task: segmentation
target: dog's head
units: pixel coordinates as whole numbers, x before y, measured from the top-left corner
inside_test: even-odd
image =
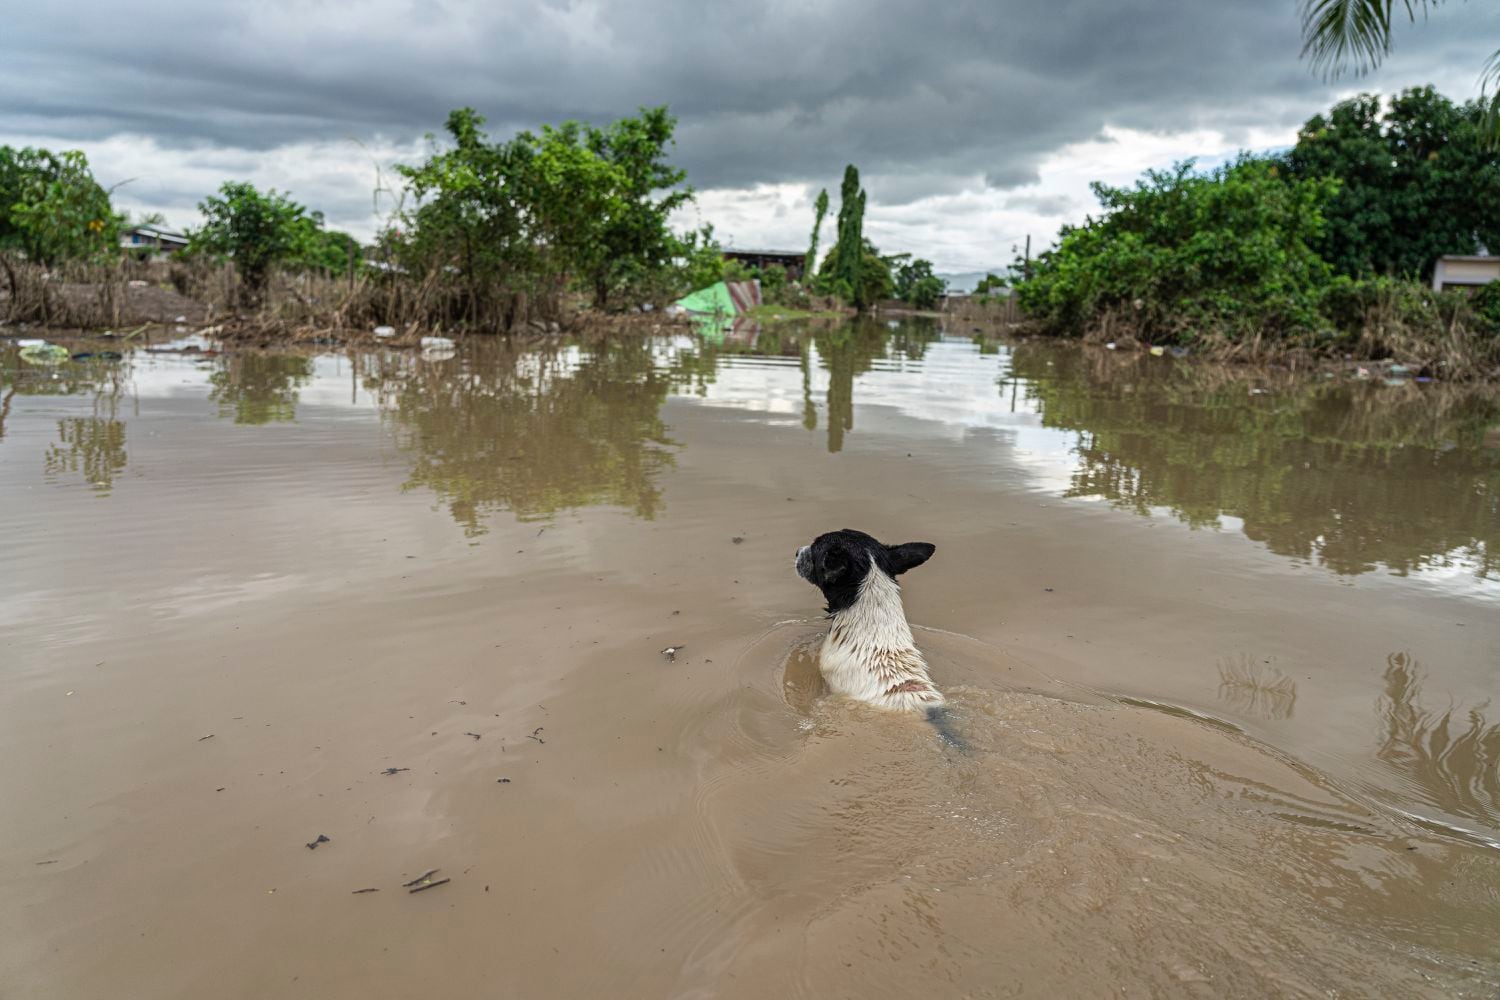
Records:
[[[880,571],[894,577],[920,565],[932,556],[936,546],[923,541],[886,546],[869,535],[851,528],[822,534],[810,544],[798,550],[794,564],[799,575],[823,591],[830,615],[852,605],[866,576],[873,571]]]

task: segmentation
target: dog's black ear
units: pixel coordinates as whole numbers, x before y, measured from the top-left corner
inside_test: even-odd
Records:
[[[924,542],[914,542],[886,547],[894,575],[898,575],[916,567],[927,561],[935,553],[935,545]]]

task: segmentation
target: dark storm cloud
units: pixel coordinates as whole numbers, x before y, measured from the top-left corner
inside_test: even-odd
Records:
[[[677,158],[700,188],[811,180],[833,186],[850,160],[889,188],[871,196],[901,202],[964,178],[1008,188],[1034,180],[1041,157],[1067,143],[1095,137],[1105,123],[1144,130],[1243,129],[1297,122],[1334,92],[1298,62],[1297,14],[1293,2],[1190,2],[952,3],[936,8],[902,2],[715,4],[666,0],[644,3],[188,3],[78,1],[13,8],[0,35],[0,133],[91,141],[127,131],[170,145],[208,145],[264,150],[299,141],[383,137],[397,141],[440,128],[449,108],[473,104],[501,131],[572,117],[604,122],[644,104],[669,103],[681,120]],[[1403,86],[1455,65],[1471,81],[1495,36],[1495,18],[1471,5],[1456,5],[1398,35],[1397,56],[1378,82],[1404,73]]]

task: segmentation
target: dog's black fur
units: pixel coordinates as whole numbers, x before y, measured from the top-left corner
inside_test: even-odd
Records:
[[[924,541],[887,546],[865,533],[850,528],[819,535],[810,545],[798,550],[795,559],[796,570],[800,576],[820,589],[826,600],[825,612],[830,616],[851,606],[858,596],[861,585],[873,566],[885,572],[893,578],[926,562],[935,552],[935,546]],[[968,750],[967,745],[953,728],[951,715],[946,708],[939,706],[928,709],[924,718],[936,729],[942,741],[957,749]]]
[[[798,551],[795,564],[799,575],[822,590],[826,601],[826,612],[831,615],[852,605],[858,595],[860,586],[873,564],[891,576],[895,577],[922,564],[934,554],[935,546],[924,541],[885,546],[868,534],[852,529],[843,529],[820,535],[812,544]]]

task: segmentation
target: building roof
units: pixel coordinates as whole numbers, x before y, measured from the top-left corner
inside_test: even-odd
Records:
[[[1486,255],[1442,255],[1437,259],[1441,261],[1470,262],[1489,262],[1500,263],[1500,256],[1484,254]]]
[[[161,239],[176,242],[188,243],[188,238],[185,234],[155,225],[143,224],[128,227],[124,232],[129,233],[137,233],[148,234]]]
[[[753,256],[794,257],[802,258],[806,256],[806,250],[749,249],[745,248],[732,247],[721,250],[726,254],[735,254]]]

